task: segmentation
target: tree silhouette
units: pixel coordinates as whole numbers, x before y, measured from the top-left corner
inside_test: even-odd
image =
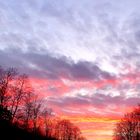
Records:
[[[12,118],[12,113],[8,110],[7,109],[7,108],[0,105],[0,121],[9,121],[10,122]]]
[[[137,108],[136,108],[130,113],[125,114],[124,117],[120,120],[121,121],[117,123],[116,126],[114,133],[114,140],[140,140],[140,106],[139,104]]]
[[[8,68],[10,69],[5,70],[1,68],[0,69],[0,105],[3,106],[8,106],[8,102],[10,98],[9,92],[10,94],[10,89],[12,86],[12,82],[17,74],[17,70],[13,68]]]
[[[75,126],[68,120],[59,120],[56,125],[56,128],[55,135],[58,140],[80,140],[81,137],[81,133],[79,128]]]
[[[24,125],[26,128],[31,127],[32,127],[33,131],[35,132],[37,128],[37,124],[38,120],[41,116],[42,112],[43,100],[41,99],[36,95],[32,92],[29,92],[25,97],[23,108],[23,115]],[[28,126],[30,125],[32,124],[32,126]]]
[[[43,111],[42,115],[44,120],[44,124],[45,134],[47,136],[54,136],[54,126],[55,122],[54,124],[55,121],[52,119],[53,113],[52,109],[48,108],[45,108]]]
[[[12,120],[16,119],[14,118],[18,119],[20,116],[21,107],[24,103],[24,100],[28,93],[32,92],[32,88],[31,88],[28,80],[28,76],[24,74],[23,75],[19,75],[15,81],[14,84],[11,89],[11,97],[9,109],[11,110],[12,114]]]
[[[37,123],[39,118],[41,114],[42,100],[37,97],[39,96],[34,96],[32,103],[32,113],[33,127],[33,131],[35,132],[37,128]]]
[[[69,121],[68,120],[52,119],[52,110],[46,107],[46,100],[41,99],[34,91],[29,81],[28,75],[24,74],[20,75],[15,68],[10,68],[6,69],[6,70],[1,67],[0,68],[0,132],[5,133],[6,131],[10,133],[11,137],[11,139],[30,140],[34,139],[35,140],[53,140],[53,138],[56,140],[85,140],[85,139],[81,134],[80,129],[73,124]],[[44,125],[40,124],[41,120],[44,120]],[[6,137],[5,136],[5,140],[10,138]],[[28,137],[24,137],[24,133],[26,136]],[[20,136],[17,135],[20,134]]]

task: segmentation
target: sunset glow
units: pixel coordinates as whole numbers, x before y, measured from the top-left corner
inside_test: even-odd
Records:
[[[0,0],[0,65],[5,68],[10,67],[16,67],[21,73],[25,73],[29,75],[31,83],[36,92],[39,96],[47,101],[48,107],[52,109],[56,117],[58,117],[70,120],[80,128],[84,136],[89,140],[111,140],[113,135],[114,126],[126,112],[130,112],[134,106],[140,103],[140,44],[140,0],[116,0],[118,1],[110,0],[37,0]]]

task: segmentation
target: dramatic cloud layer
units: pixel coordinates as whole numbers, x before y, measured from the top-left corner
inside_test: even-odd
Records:
[[[46,51],[46,54],[35,53],[31,52],[27,52],[25,53],[20,50],[10,50],[5,51],[0,51],[1,56],[1,64],[6,65],[4,66],[9,66],[9,63],[11,63],[15,66],[20,68],[21,67],[25,70],[25,67],[24,69],[25,65],[27,70],[32,72],[29,74],[32,74],[33,69],[36,73],[36,75],[44,75],[44,79],[46,77],[50,79],[55,79],[64,78],[74,80],[81,80],[79,79],[86,80],[98,80],[108,78],[110,79],[114,77],[112,75],[107,72],[104,71],[99,68],[96,64],[85,61],[80,61],[76,63],[72,60],[65,57],[64,56],[59,58],[55,57],[53,57],[49,54]],[[15,55],[16,52],[16,57]]]
[[[139,68],[140,64],[140,14],[139,9],[140,1],[138,0],[117,1],[101,0],[96,1],[88,0],[23,0],[0,0],[0,64],[4,67],[17,67],[19,71],[29,74],[29,75],[37,93],[45,97],[48,102],[48,105],[53,108],[57,115],[70,119],[81,127],[83,133],[90,140],[107,140],[111,139],[113,126],[124,113],[131,110],[139,101],[140,97],[140,72]]]

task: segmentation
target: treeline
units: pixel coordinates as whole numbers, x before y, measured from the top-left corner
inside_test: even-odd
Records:
[[[125,114],[123,118],[117,123],[114,131],[114,136],[113,140],[140,140],[140,105],[138,105],[132,112]]]
[[[67,120],[63,120],[53,117],[52,116],[52,112],[47,107],[46,100],[41,99],[35,92],[35,91],[32,87],[28,77],[26,74],[21,74],[14,68],[2,69],[4,68],[0,67],[0,129],[2,129],[2,127],[7,123],[2,123],[4,122],[8,122],[8,127],[11,128],[13,127],[16,128],[11,130],[17,130],[21,132],[25,131],[28,136],[33,138],[32,134],[33,135],[35,135],[39,134],[39,136],[48,139],[48,138],[52,139],[53,138],[57,140],[85,140],[85,139],[82,135],[80,129]],[[17,139],[22,140],[22,137]],[[38,137],[33,137],[36,138]]]

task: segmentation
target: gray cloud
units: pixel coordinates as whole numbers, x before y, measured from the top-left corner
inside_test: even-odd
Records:
[[[66,107],[73,107],[78,108],[83,107],[83,106],[88,108],[88,106],[92,106],[94,108],[105,109],[109,107],[110,105],[110,107],[115,105],[115,106],[114,110],[117,107],[123,106],[125,105],[127,107],[133,106],[133,107],[137,105],[139,103],[140,97],[133,97],[127,98],[124,96],[114,96],[114,97],[109,95],[105,95],[100,93],[95,93],[97,94],[93,94],[93,96],[86,95],[84,96],[78,95],[74,97],[49,97],[48,99],[48,103],[61,107],[65,106]]]
[[[22,71],[24,71],[30,74],[35,74],[34,76],[39,75],[37,76],[41,75],[48,78],[53,79],[66,78],[74,80],[93,80],[97,81],[101,79],[112,79],[113,77],[113,75],[101,70],[96,64],[85,61],[82,61],[75,63],[71,60],[65,57],[55,57],[48,53],[47,52],[44,54],[32,52],[24,52],[19,49],[20,50],[14,49],[9,50],[9,49],[6,51],[0,51],[0,64],[4,66],[11,66],[19,68]]]
[[[77,48],[84,47],[90,49],[94,52],[94,48],[96,49],[102,47],[102,51],[111,58],[115,56],[123,57],[124,61],[126,61],[125,57],[124,52],[127,52],[127,56],[138,50],[139,42],[139,13],[139,9],[137,6],[139,2],[135,0],[132,3],[130,0],[122,2],[111,2],[107,0],[101,1],[97,1],[93,2],[92,0],[82,1],[78,0],[78,1],[71,0],[69,2],[65,0],[61,1],[49,0],[39,0],[41,1],[33,0],[25,0],[20,2],[16,0],[12,0],[8,1],[0,1],[1,20],[2,26],[0,26],[1,31],[0,38],[0,43],[1,47],[8,47],[19,48],[20,46],[24,49],[32,46],[32,48],[48,48],[52,51],[57,52],[55,48],[60,48],[59,54],[63,48],[64,43],[66,51],[69,45]],[[123,4],[128,6],[128,8],[124,8]],[[120,13],[123,11],[124,15]],[[99,44],[98,42],[104,42]],[[100,57],[103,58],[102,54]],[[98,37],[98,40],[95,39]],[[76,44],[75,46],[72,44]]]

